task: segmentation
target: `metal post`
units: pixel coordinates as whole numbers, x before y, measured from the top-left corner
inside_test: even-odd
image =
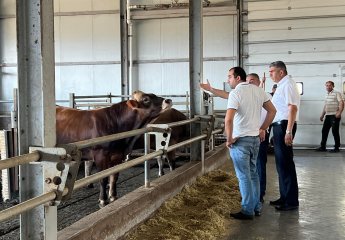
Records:
[[[71,108],[75,108],[75,94],[74,93],[70,93],[69,96],[69,107]]]
[[[202,174],[206,173],[205,172],[205,140],[201,140],[201,158],[202,170]]]
[[[203,115],[204,109],[202,105],[203,102],[200,87],[199,85],[203,78],[203,1],[197,1],[189,0],[189,31],[190,35],[189,46],[190,68],[190,87],[191,103],[190,107],[191,111],[191,116],[193,117],[196,115]],[[191,160],[199,160],[200,154],[200,143],[193,143],[191,149]],[[201,132],[200,124],[196,124],[192,129],[192,137],[199,136]]]
[[[128,35],[127,14],[127,0],[120,0],[120,28],[121,48],[121,80],[122,82],[121,95],[129,95],[129,81],[128,72],[129,68],[128,63]],[[121,101],[125,100],[122,96]]]
[[[150,160],[146,160],[144,164],[145,172],[145,186],[146,188],[150,187]],[[144,137],[145,147],[145,152],[144,150],[145,155],[149,154],[150,152],[150,137],[149,133],[145,133]]]
[[[56,142],[55,117],[55,68],[54,45],[54,17],[53,0],[16,0],[17,39],[18,79],[18,123],[19,145],[19,155],[28,153],[30,146],[54,147]],[[40,206],[20,215],[20,235],[21,239],[57,239],[57,211],[56,207],[48,207]],[[22,202],[42,194],[43,190],[43,183],[42,168],[40,164],[20,165],[20,201]]]

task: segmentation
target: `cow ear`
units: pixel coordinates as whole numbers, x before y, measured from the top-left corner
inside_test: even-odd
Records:
[[[130,108],[138,108],[138,102],[134,100],[128,100],[127,102],[127,106]]]

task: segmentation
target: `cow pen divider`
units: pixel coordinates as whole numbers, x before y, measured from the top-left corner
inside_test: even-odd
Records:
[[[211,126],[210,122],[215,120],[210,116],[197,116],[192,119],[166,124],[158,124],[143,128],[111,135],[64,145],[64,147],[78,150],[112,141],[135,136],[141,134],[145,134],[145,139],[149,139],[148,135],[149,133],[158,132],[162,133],[165,132],[172,127],[197,122],[208,121],[207,133],[201,135],[168,147],[167,144],[165,149],[156,151],[115,166],[100,172],[94,174],[81,180],[75,181],[70,189],[63,184],[64,188],[50,191],[21,203],[10,208],[0,211],[0,222],[32,209],[43,204],[47,206],[56,206],[61,202],[55,200],[59,197],[62,197],[72,193],[72,191],[83,187],[116,173],[142,163],[146,162],[151,159],[162,155],[185,145],[201,140],[202,147],[205,147],[205,139],[214,134],[222,132],[222,129],[210,130],[209,126]],[[43,159],[46,153],[39,151],[34,151],[30,153],[0,161],[0,170],[24,164],[36,162]],[[201,148],[201,154],[202,166],[204,166],[204,148]],[[58,159],[68,159],[69,157],[59,155]],[[145,145],[146,153],[149,148],[149,140]],[[149,183],[149,179],[145,179],[145,185]],[[52,153],[58,155],[58,150]],[[148,178],[148,174],[145,174],[145,178]],[[162,126],[166,126],[165,130]],[[56,168],[60,169],[57,165]]]
[[[129,95],[113,95],[110,93],[106,95],[75,95],[75,93],[70,93],[69,98],[69,107],[74,108],[95,108],[108,107],[115,103],[114,101],[113,103],[113,98],[118,98],[122,100],[127,99],[129,99],[133,96]],[[182,112],[188,117],[186,118],[190,118],[190,96],[188,91],[186,91],[186,94],[164,95],[157,95],[164,98],[183,98],[186,100],[184,101],[174,101],[173,104],[176,105],[185,106],[185,109],[180,111]]]

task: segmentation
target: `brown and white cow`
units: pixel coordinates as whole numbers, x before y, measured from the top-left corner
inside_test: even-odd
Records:
[[[56,111],[56,122],[57,144],[65,144],[103,136],[137,129],[142,127],[159,115],[162,110],[162,106],[169,106],[170,100],[159,97],[153,94],[147,94],[139,92],[140,96],[135,98],[137,100],[130,100],[121,102],[105,108],[90,110],[81,110],[57,106]],[[98,171],[101,171],[121,163],[131,149],[133,138],[127,138],[91,147],[83,151],[83,159],[94,159]],[[109,178],[109,200],[113,202],[116,198],[116,182],[119,174],[115,174]],[[100,192],[99,201],[101,207],[105,206],[107,202],[106,188],[108,179],[106,178],[100,181]]]

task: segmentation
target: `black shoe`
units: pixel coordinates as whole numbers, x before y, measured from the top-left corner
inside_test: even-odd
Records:
[[[320,148],[315,149],[315,151],[322,152],[327,152],[326,148],[322,147],[318,147]]]
[[[282,205],[278,206],[275,206],[275,209],[279,211],[289,211],[298,209],[299,206],[298,205],[294,206],[288,205]]]
[[[261,211],[254,211],[256,217],[257,216],[261,216]]]
[[[277,206],[279,206],[283,204],[283,202],[280,198],[274,201],[270,201],[270,205]]]
[[[245,214],[240,211],[241,212],[235,213],[230,213],[230,216],[236,219],[247,220],[251,220],[255,217],[253,215],[249,215]]]
[[[336,153],[340,151],[338,148],[334,148],[334,149],[328,151],[331,153]]]

